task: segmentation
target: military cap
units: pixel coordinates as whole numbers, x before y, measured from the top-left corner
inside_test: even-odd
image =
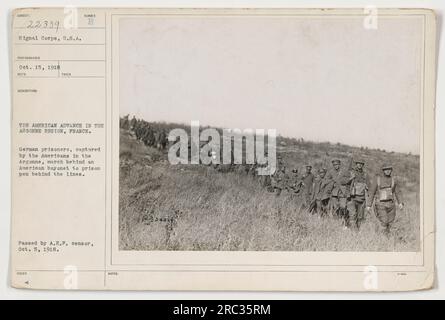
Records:
[[[339,163],[340,165],[341,161],[340,159],[334,159],[330,162],[332,162],[332,164]]]
[[[353,162],[358,163],[365,164],[365,161],[363,159],[359,158],[360,159],[357,159]]]
[[[382,167],[382,170],[393,169],[392,165],[388,164],[384,164]]]
[[[305,167],[308,168],[312,168],[312,165],[308,164],[306,164]]]
[[[325,168],[321,168],[317,171],[320,173],[325,173],[327,170]]]

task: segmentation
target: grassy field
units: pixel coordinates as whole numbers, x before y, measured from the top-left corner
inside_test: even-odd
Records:
[[[120,250],[222,250],[255,251],[262,250],[285,251],[417,251],[419,247],[419,156],[350,147],[338,144],[319,144],[300,140],[280,138],[279,152],[283,157],[287,167],[301,169],[308,160],[316,166],[329,166],[330,159],[335,156],[346,159],[352,154],[358,154],[367,161],[366,171],[374,175],[384,160],[395,164],[395,173],[400,181],[406,206],[403,210],[399,210],[390,237],[383,236],[377,228],[378,223],[373,213],[367,215],[360,231],[344,230],[340,221],[330,217],[320,218],[305,212],[298,212],[300,198],[284,191],[278,198],[261,186],[257,178],[234,172],[220,172],[204,165],[170,165],[166,160],[166,155],[155,149],[147,147],[135,139],[125,130],[121,130],[120,141],[120,195],[119,206]]]

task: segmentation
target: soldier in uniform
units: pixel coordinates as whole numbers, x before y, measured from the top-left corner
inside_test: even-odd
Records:
[[[148,136],[149,128],[146,122],[144,122],[141,124],[140,133],[140,140],[146,145],[148,145],[147,138]]]
[[[400,210],[402,210],[404,206],[401,193],[399,187],[392,174],[393,166],[385,164],[382,168],[383,175],[377,175],[372,183],[367,200],[367,210],[369,211],[374,201],[375,213],[383,229],[384,234],[389,235],[392,223],[394,222],[396,214],[396,201]]]
[[[284,172],[283,170],[282,183],[282,188],[287,192],[291,192],[291,178],[287,170],[286,166],[283,166]]]
[[[143,133],[142,140],[146,146],[151,146],[153,142],[153,131],[151,127],[151,126],[146,123],[143,129]]]
[[[139,120],[137,123],[135,131],[137,140],[141,140],[142,138],[144,124],[143,120]]]
[[[325,168],[320,168],[318,172],[318,176],[315,181],[314,186],[313,198],[312,201],[315,202],[315,213],[319,214],[322,217],[326,215],[328,211],[329,202],[330,198],[331,186],[331,182],[326,175],[327,171]]]
[[[355,161],[355,169],[351,172],[350,195],[347,206],[348,212],[345,221],[345,227],[351,227],[355,230],[359,230],[360,225],[364,218],[364,213],[369,183],[369,178],[363,168],[365,164],[364,160],[359,159]]]
[[[331,215],[338,218],[344,218],[346,214],[347,199],[349,195],[349,190],[348,185],[349,181],[349,177],[346,172],[341,169],[341,161],[338,159],[332,159],[333,171],[329,174],[328,179],[332,181],[332,186],[330,203],[330,207]]]
[[[271,176],[271,183],[273,190],[276,194],[276,196],[280,196],[282,191],[285,187],[286,179],[286,170],[284,165],[281,165],[275,173],[275,174]]]
[[[268,191],[272,191],[271,182],[271,174],[261,175],[258,174],[260,169],[267,169],[268,167],[268,162],[266,161],[267,162],[262,164],[256,163],[255,173],[253,174],[258,177],[260,185],[268,190]],[[267,159],[268,154],[267,150],[266,152],[265,150],[265,156]]]
[[[154,137],[152,146],[157,149],[160,149],[160,137],[161,133],[159,128],[157,127],[155,127],[154,130]]]
[[[314,180],[314,176],[312,172],[311,173],[312,167],[309,163],[304,167],[306,167],[306,171],[304,175],[303,175],[299,184],[300,189],[301,187],[302,193],[302,203],[300,209],[300,210],[304,209],[309,208],[311,201],[312,197]]]
[[[270,177],[270,191],[275,193],[278,197],[281,193],[281,179],[282,173],[281,173],[283,165],[282,157],[279,155],[277,155],[277,166],[276,170]]]
[[[158,144],[158,149],[161,150],[165,150],[168,144],[168,136],[166,132],[166,129],[162,128],[161,127],[160,132]]]

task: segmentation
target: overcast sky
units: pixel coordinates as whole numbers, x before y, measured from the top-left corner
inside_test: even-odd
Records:
[[[250,17],[158,17],[123,19],[120,25],[120,91],[120,115],[133,114],[146,120],[188,123],[196,119],[203,125],[233,128],[274,128],[282,135],[316,141],[328,141],[418,154],[420,142],[420,118],[423,21],[421,17],[380,17],[377,30],[364,30],[361,18]]]

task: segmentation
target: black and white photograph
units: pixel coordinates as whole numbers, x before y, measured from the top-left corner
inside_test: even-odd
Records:
[[[371,10],[364,16],[292,16],[267,14],[250,16],[224,15],[122,18],[119,25],[119,251],[265,251],[420,252],[421,220],[422,110],[424,47],[424,21],[422,16],[379,16]]]

